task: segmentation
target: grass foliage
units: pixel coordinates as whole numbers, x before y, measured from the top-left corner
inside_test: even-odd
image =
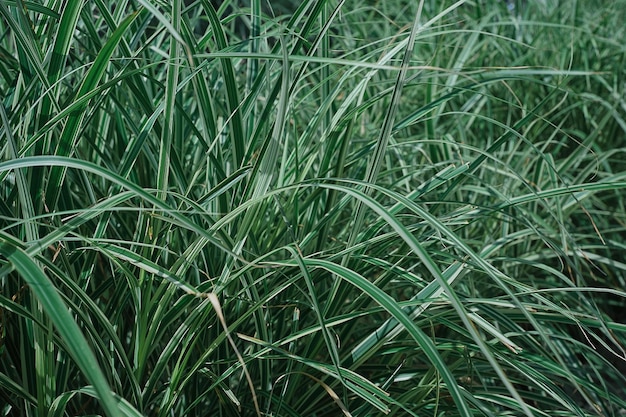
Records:
[[[626,1],[595,2],[546,0],[372,1],[317,0],[289,3],[253,0],[243,8],[232,2],[146,0],[39,2],[1,0],[0,7],[0,411],[1,416],[406,416],[619,416],[626,410],[625,226],[626,150]]]

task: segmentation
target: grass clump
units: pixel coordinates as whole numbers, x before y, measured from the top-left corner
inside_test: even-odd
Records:
[[[254,0],[244,8],[232,2],[187,1],[123,1],[117,2],[0,2],[0,156],[0,415],[148,415],[152,416],[235,415],[313,416],[434,415],[619,416],[625,411],[624,223],[625,52],[623,1],[600,2],[592,11],[579,1],[565,7],[554,1],[371,2],[357,5],[338,0],[267,4]]]

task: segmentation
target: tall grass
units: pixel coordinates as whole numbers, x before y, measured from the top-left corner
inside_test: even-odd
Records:
[[[0,414],[4,416],[144,415],[149,416],[373,416],[377,415],[448,416],[619,416],[626,410],[624,211],[626,106],[625,1],[577,2],[540,1],[354,2],[325,0],[269,4],[252,0],[248,7],[207,1],[27,2],[0,0],[0,195]]]

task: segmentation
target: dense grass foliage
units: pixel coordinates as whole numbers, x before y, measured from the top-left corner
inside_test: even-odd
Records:
[[[350,1],[252,2],[244,8],[233,2],[143,0],[0,2],[0,416],[406,416],[620,416],[626,411],[626,209],[626,70],[625,1]]]

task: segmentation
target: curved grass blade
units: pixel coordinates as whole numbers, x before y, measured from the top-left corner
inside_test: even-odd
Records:
[[[450,286],[433,260],[424,248],[410,232],[376,201],[361,191],[331,184],[321,184],[317,186],[340,189],[345,193],[359,199],[367,206],[373,210],[391,226],[421,260],[429,271],[444,290],[455,310],[474,340],[509,392],[518,402],[527,416],[532,417],[532,412],[525,403],[502,369],[469,319],[468,314],[458,296]],[[495,277],[493,272],[494,268],[472,252],[470,248],[457,238],[454,243],[459,244],[469,255]],[[440,227],[452,237],[456,237],[446,227],[417,207],[411,202],[400,196],[396,195],[397,201],[404,201],[414,209],[419,211],[425,218],[429,218],[432,223]],[[391,194],[388,190],[373,184],[367,184],[379,191]],[[451,392],[458,406],[461,397],[456,397],[457,392]],[[448,369],[438,369],[443,375],[444,371],[450,373]],[[436,359],[441,360],[438,356],[433,356],[432,360]],[[403,315],[407,313],[402,310]]]
[[[95,393],[106,413],[111,417],[117,417],[122,410],[112,393],[97,360],[75,321],[54,286],[34,260],[19,247],[0,234],[0,253],[7,258],[26,282],[41,304],[44,310],[55,326],[61,336],[65,341],[69,353],[74,359],[86,377],[91,381],[94,386]]]
[[[127,190],[134,192],[136,196],[141,198],[162,210],[181,224],[193,231],[206,238],[220,249],[234,257],[239,258],[232,250],[210,233],[197,225],[186,216],[170,206],[141,187],[100,166],[89,162],[61,156],[32,156],[0,163],[0,173],[4,171],[9,170],[37,166],[57,166],[67,168],[77,168],[97,175],[104,179],[108,180]]]
[[[98,399],[98,393],[94,386],[87,386],[82,388],[64,393],[57,397],[50,408],[49,413],[49,417],[62,417],[67,415],[65,408],[68,402],[75,396],[83,394]],[[118,412],[117,416],[134,417],[143,417],[143,415],[134,408],[129,402],[115,394],[112,394],[116,402],[117,400]]]
[[[423,350],[425,354],[438,371],[445,382],[451,396],[458,408],[460,416],[469,417],[473,415],[469,408],[464,395],[453,374],[441,357],[433,341],[418,327],[404,310],[394,299],[361,275],[343,266],[321,259],[303,259],[304,264],[311,267],[324,269],[359,289],[387,311],[396,320],[400,323]]]

